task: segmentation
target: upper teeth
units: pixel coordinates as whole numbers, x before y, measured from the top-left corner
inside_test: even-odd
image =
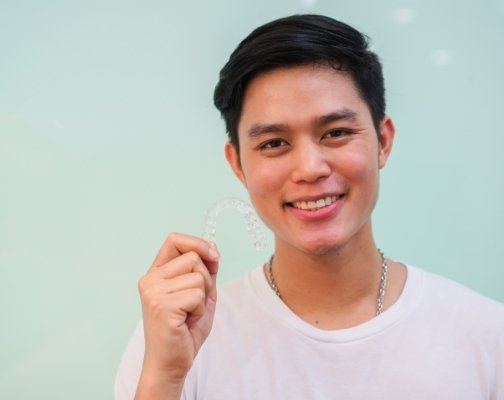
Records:
[[[341,195],[337,196],[329,196],[325,198],[319,199],[315,201],[311,201],[305,202],[306,201],[292,203],[294,207],[304,209],[315,209],[323,207],[329,205],[338,199]]]

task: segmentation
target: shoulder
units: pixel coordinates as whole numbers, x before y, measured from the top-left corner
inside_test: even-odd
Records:
[[[434,305],[439,313],[449,318],[460,318],[461,324],[463,320],[469,327],[472,323],[483,329],[487,329],[502,334],[504,331],[504,303],[498,301],[480,293],[473,289],[453,279],[449,278],[437,273],[421,269],[424,279],[424,291],[425,301]]]
[[[500,313],[504,312],[504,303],[498,301],[480,293],[464,284],[435,272],[431,272],[426,270],[422,270],[427,285],[427,289],[436,295],[440,300],[444,300],[447,304],[458,305],[483,307],[483,309]]]

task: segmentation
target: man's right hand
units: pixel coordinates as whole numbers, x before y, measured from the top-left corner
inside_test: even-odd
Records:
[[[178,383],[182,384],[200,348],[209,334],[212,327],[217,297],[216,282],[219,256],[215,244],[198,237],[172,232],[167,237],[148,272],[138,280],[138,287],[141,299],[145,340],[145,352],[142,370],[142,379],[152,382],[157,376],[162,382]],[[212,255],[212,250],[216,252],[216,257]]]

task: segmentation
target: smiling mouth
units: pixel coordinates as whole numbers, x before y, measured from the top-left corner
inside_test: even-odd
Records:
[[[343,198],[346,194],[342,194],[338,196],[331,196],[330,198],[322,199],[318,201],[296,202],[297,203],[287,202],[286,201],[285,205],[306,211],[315,211],[329,206],[339,199]]]

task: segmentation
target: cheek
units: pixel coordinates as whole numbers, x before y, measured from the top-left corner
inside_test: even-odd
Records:
[[[248,175],[250,178],[248,182],[248,190],[251,196],[257,198],[267,198],[271,200],[272,195],[273,195],[281,189],[286,177],[280,165],[274,166],[267,162],[263,161],[249,166],[250,172]]]
[[[341,161],[338,168],[342,173],[351,182],[361,182],[368,181],[375,178],[378,166],[377,165],[378,162],[377,157],[373,152],[372,146],[362,145],[358,146],[353,146],[348,148],[348,151],[341,155]]]
[[[279,211],[281,211],[281,195],[283,186],[288,178],[288,171],[283,170],[280,164],[272,165],[275,164],[263,161],[256,163],[251,163],[248,167],[248,180],[247,189],[251,202],[259,217],[267,227],[272,230],[276,230],[274,222]]]

